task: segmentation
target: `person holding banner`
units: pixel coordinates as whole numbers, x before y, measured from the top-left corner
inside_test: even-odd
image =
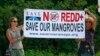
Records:
[[[86,55],[91,56],[95,55],[94,54],[94,44],[93,39],[96,26],[96,18],[87,8],[85,10],[86,14],[86,18],[85,22],[86,20],[85,25],[86,29],[85,27],[86,30],[85,35],[85,39],[81,39],[75,40],[79,43],[78,46],[78,56],[88,56]]]
[[[12,56],[24,56],[23,43],[22,45],[23,36],[21,36],[20,32],[22,29],[22,25],[20,26],[18,26],[18,19],[15,17],[11,17],[9,21],[9,27],[6,32],[6,35],[9,41],[9,48],[11,55]]]

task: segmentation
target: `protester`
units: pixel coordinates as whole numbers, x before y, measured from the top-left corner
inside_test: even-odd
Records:
[[[22,42],[23,38],[23,35],[22,37],[20,32],[22,29],[22,25],[20,26],[18,26],[18,19],[15,17],[11,17],[9,21],[9,27],[6,32],[7,39],[9,40],[9,49],[11,53],[11,56],[24,56],[24,51]]]
[[[93,38],[94,40],[93,36],[94,38],[94,34],[96,26],[96,18],[87,8],[85,10],[86,14],[86,18],[85,22],[86,20],[85,25],[86,28],[84,29],[86,29],[85,34],[85,38],[84,39],[80,39],[76,40],[78,43],[78,56],[93,56],[94,54],[94,45]]]

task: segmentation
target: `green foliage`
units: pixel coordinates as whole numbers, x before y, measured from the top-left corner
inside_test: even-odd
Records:
[[[25,52],[25,56],[54,56],[54,54],[52,52],[43,50],[28,50]]]
[[[68,54],[64,52],[57,53],[59,54],[55,54],[50,50],[32,50],[34,49],[25,51],[25,56],[78,56],[74,53],[75,54],[69,53]]]
[[[0,52],[0,56],[2,56],[1,54],[3,53],[2,50],[2,49],[6,49],[4,47],[8,45],[7,39],[5,34],[6,30],[8,27],[8,23],[9,17],[15,16],[18,17],[19,23],[19,24],[23,24],[23,12],[24,14],[23,10],[26,8],[39,9],[49,9],[53,10],[51,9],[62,10],[84,10],[82,9],[86,7],[89,8],[97,17],[97,19],[99,19],[100,17],[100,13],[97,12],[96,3],[96,1],[95,0],[91,0],[93,2],[89,2],[90,0],[2,0],[2,1],[0,0]],[[36,55],[40,56],[38,55],[43,56],[49,56],[47,55],[54,56],[56,54],[58,54],[58,56],[72,56],[72,54],[74,55],[73,56],[77,55],[73,53],[78,53],[77,52],[77,44],[74,40],[68,39],[35,39],[25,38],[23,41],[24,49],[25,47],[25,52],[26,56],[36,56]],[[95,43],[95,49],[97,53],[98,56],[99,54],[99,52],[98,52],[100,50],[99,46],[100,46],[99,42],[100,40],[100,20],[98,20],[97,20],[98,24],[97,23],[97,28],[96,30],[94,39]]]
[[[100,56],[100,51],[96,53],[96,56]]]

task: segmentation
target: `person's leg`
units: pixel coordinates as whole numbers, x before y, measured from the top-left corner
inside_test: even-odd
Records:
[[[23,49],[19,49],[18,52],[18,56],[26,56],[24,54],[24,50]]]
[[[11,56],[17,56],[17,50],[11,50]]]
[[[79,48],[78,52],[78,56],[81,56],[81,50]]]
[[[93,44],[90,49],[91,54],[94,56],[95,56],[94,48]]]

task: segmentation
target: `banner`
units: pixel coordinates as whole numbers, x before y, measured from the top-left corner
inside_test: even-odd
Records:
[[[48,10],[32,9],[24,9],[24,36],[30,38],[84,38],[85,36],[85,12],[83,11],[75,11],[59,10]]]

